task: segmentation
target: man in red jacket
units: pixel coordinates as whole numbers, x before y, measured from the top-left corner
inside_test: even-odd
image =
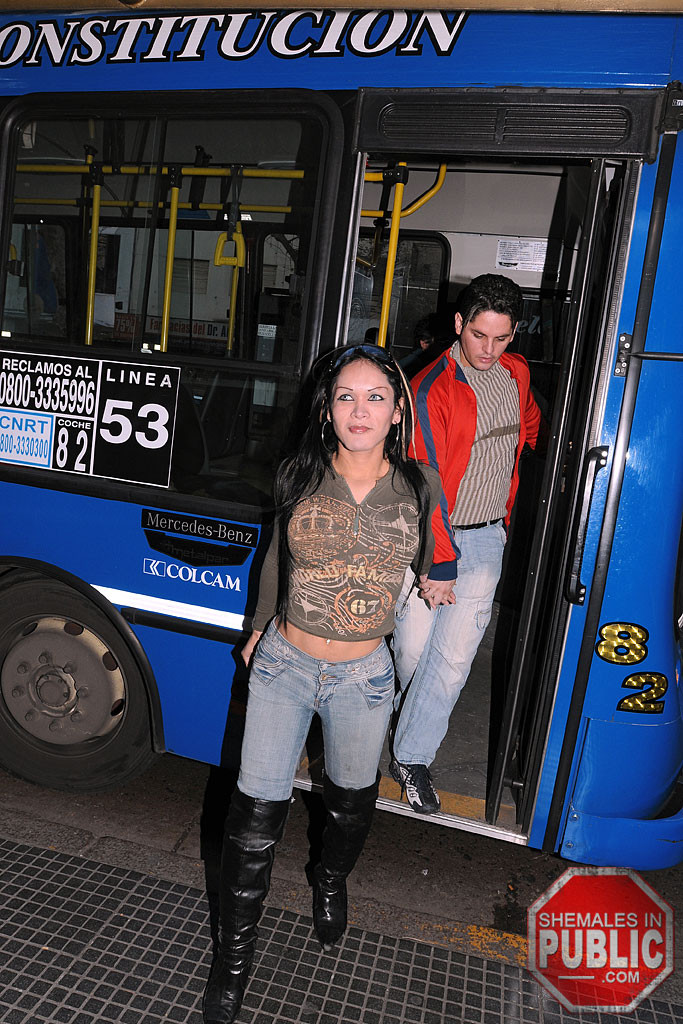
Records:
[[[397,607],[393,646],[402,702],[393,740],[391,774],[402,786],[413,809],[426,815],[440,810],[440,801],[428,770],[448,729],[449,717],[468,676],[475,655],[490,619],[494,595],[500,575],[507,527],[517,491],[519,458],[526,443],[535,448],[542,415],[530,391],[529,367],[522,356],[506,352],[522,312],[523,300],[520,288],[507,277],[488,274],[475,278],[462,294],[455,320],[457,338],[451,349],[419,372],[412,382],[417,412],[415,454],[440,472],[444,493],[442,505],[433,515],[432,526],[435,537],[434,563],[428,578],[422,577],[416,590],[408,578]],[[459,551],[456,581],[453,577],[453,539]]]

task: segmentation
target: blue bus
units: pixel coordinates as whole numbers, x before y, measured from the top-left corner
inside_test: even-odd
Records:
[[[683,331],[678,321],[683,202],[681,19],[673,15],[320,8],[244,9],[218,0],[204,9],[174,0],[22,3],[0,14],[0,243],[5,256],[0,281],[0,765],[28,780],[73,791],[123,784],[165,750],[214,765],[237,763],[246,689],[239,651],[250,624],[261,560],[272,522],[271,481],[305,414],[307,373],[319,352],[369,336],[407,357],[417,322],[431,316],[448,340],[457,293],[476,273],[505,273],[521,285],[526,306],[515,345],[527,360],[551,438],[545,457],[526,456],[495,613],[433,771],[444,805],[435,822],[531,846],[583,863],[657,868],[683,860],[681,679],[683,457]],[[319,782],[320,746],[312,734],[296,782],[309,789]],[[384,778],[379,805],[397,813],[412,814],[392,780]]]

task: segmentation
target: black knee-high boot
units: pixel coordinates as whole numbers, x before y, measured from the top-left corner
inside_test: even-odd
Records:
[[[337,786],[325,775],[323,783],[323,796],[327,811],[327,822],[323,834],[323,848],[320,862],[314,870],[313,893],[313,915],[315,932],[324,949],[331,948],[345,932],[347,923],[347,900],[346,879],[355,865],[364,845],[371,825],[381,777],[379,772],[375,784],[360,790],[343,789]]]
[[[240,1009],[253,957],[263,902],[269,888],[276,843],[281,839],[286,822],[290,801],[268,801],[247,796],[235,789],[225,827],[221,864],[219,937],[218,948],[204,994],[203,1011],[205,1024],[232,1024]]]

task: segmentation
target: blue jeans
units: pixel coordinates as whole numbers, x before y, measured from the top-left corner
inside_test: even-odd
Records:
[[[249,694],[238,784],[240,790],[248,796],[269,800],[283,800],[291,795],[294,777],[314,713],[321,718],[325,756],[325,771],[333,783],[344,789],[362,789],[374,783],[391,712],[394,692],[394,673],[392,660],[385,642],[368,656],[348,661],[332,662],[311,657],[290,644],[271,623],[256,647],[249,682]]]
[[[397,709],[406,690],[394,736],[393,753],[396,759],[405,764],[431,764],[447,731],[451,712],[467,679],[472,663],[490,620],[494,596],[501,571],[506,534],[501,522],[474,530],[455,530],[455,540],[461,552],[455,589],[456,604],[442,605],[433,610],[410,589],[412,581],[408,573],[397,607],[393,646],[400,691],[396,699]]]

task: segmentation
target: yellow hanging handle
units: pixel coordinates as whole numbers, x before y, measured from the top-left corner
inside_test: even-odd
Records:
[[[240,223],[237,223],[232,238],[228,239],[228,232],[221,233],[217,240],[214,256],[214,266],[230,266],[234,268],[232,277],[228,328],[227,351],[231,353],[234,342],[234,338],[239,271],[246,266],[246,246]],[[235,256],[224,256],[224,247],[229,241],[235,244]]]

